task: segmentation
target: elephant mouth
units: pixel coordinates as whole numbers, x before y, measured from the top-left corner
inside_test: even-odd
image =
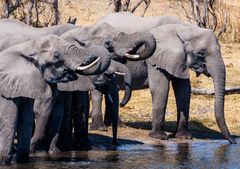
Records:
[[[197,77],[201,75],[202,74],[203,74],[208,77],[210,77],[211,76],[208,71],[205,63],[204,63],[200,65],[198,65],[198,64],[190,66],[190,70],[191,69],[196,72],[196,75]]]
[[[87,57],[80,66],[77,67],[75,71],[76,73],[80,73],[84,71],[85,70],[89,69],[94,66],[99,62],[100,58],[101,57]]]
[[[124,57],[130,59],[137,59],[141,57],[140,55],[142,51],[143,52],[145,48],[145,44],[143,43],[138,43],[140,44],[135,44],[135,46],[129,51],[124,54]]]
[[[61,71],[55,70],[53,74],[48,80],[49,83],[66,83],[70,81],[76,80],[77,79],[77,75],[72,71],[68,69],[67,69],[62,70],[64,71],[60,70]]]
[[[107,76],[109,75],[103,74],[100,75],[96,77],[95,78],[93,83],[97,89],[104,86],[112,80]]]

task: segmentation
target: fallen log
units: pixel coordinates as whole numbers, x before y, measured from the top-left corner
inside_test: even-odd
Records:
[[[213,89],[201,89],[192,87],[191,92],[192,90],[192,94],[201,95],[214,95],[215,93]],[[240,92],[240,87],[227,87],[225,90],[225,94],[227,95],[234,94],[239,94]]]

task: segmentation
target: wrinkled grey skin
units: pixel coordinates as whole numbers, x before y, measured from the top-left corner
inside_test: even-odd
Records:
[[[61,99],[57,97],[50,101],[46,101],[45,104],[42,100],[35,101],[34,108],[36,112],[44,112],[45,110],[45,116],[44,113],[37,117],[36,126],[40,126],[42,127],[36,127],[35,133],[32,139],[31,146],[31,150],[34,151],[43,149],[43,150],[51,152],[56,152],[68,150],[73,150],[74,144],[68,136],[72,136],[72,130],[69,130],[74,127],[75,149],[82,148],[88,148],[83,146],[88,144],[88,125],[89,103],[89,98],[86,92],[78,92],[83,90],[77,90],[77,92],[68,92],[68,98],[63,101],[64,97],[60,91]],[[107,98],[111,101],[111,105],[108,106],[108,112],[110,112],[110,117],[113,127],[113,144],[116,145],[117,139],[118,105],[119,104],[118,97],[118,88],[116,84],[114,75],[115,71],[121,72],[126,74],[124,78],[126,87],[127,88],[131,85],[131,75],[127,68],[122,64],[112,60],[108,70],[104,72],[104,74],[94,77],[93,82],[95,86],[94,90],[90,89],[88,90],[92,92],[96,92],[99,90],[105,94]],[[50,120],[54,118],[53,122],[48,122],[46,116],[50,114]],[[128,96],[131,95],[131,89],[125,89]],[[45,142],[45,147],[41,147],[41,143]],[[63,105],[68,108],[58,109]],[[48,131],[45,131],[45,128],[43,126],[47,126]],[[49,129],[51,129],[51,133],[48,133]],[[53,111],[50,113],[46,113],[46,112]],[[72,126],[71,121],[74,121]],[[68,102],[72,99],[71,103]],[[55,103],[51,104],[51,101]],[[65,103],[68,101],[67,105]],[[50,107],[53,106],[54,108]]]
[[[133,49],[137,48],[137,45],[141,45],[145,43],[146,49],[147,50],[142,50],[145,52],[139,53],[140,57],[141,58],[134,59],[132,60],[137,60],[147,58],[155,50],[155,38],[150,34],[140,33],[129,35],[123,34],[123,33],[119,35],[119,32],[114,30],[113,28],[108,25],[102,24],[104,25],[100,26],[82,27],[73,29],[65,33],[60,37],[62,37],[68,41],[77,45],[83,46],[85,47],[93,45],[91,44],[97,45],[104,46],[118,58],[124,58],[124,55]],[[32,140],[32,149],[34,152],[34,147],[36,146],[37,142],[43,138],[43,133],[41,137],[40,138],[40,133],[38,137],[34,136]],[[55,151],[56,148],[51,148],[49,149]],[[116,127],[114,127],[114,130],[116,130]],[[150,39],[146,41],[145,39]],[[60,126],[59,128],[58,126],[58,132],[59,130]],[[44,132],[39,132],[42,133]],[[52,146],[55,147],[57,146]]]
[[[119,59],[124,58],[131,60],[141,60],[150,57],[155,50],[156,46],[156,42],[154,37],[149,33],[139,32],[135,32],[130,34],[126,34],[114,28],[110,25],[105,23],[103,24],[95,25],[83,27],[79,27],[71,30],[63,34],[62,37],[68,41],[72,43],[78,44],[86,47],[91,45],[91,44],[103,46],[109,50],[109,51],[115,55],[115,59]],[[141,57],[135,58],[129,58],[125,55],[127,54],[131,56],[134,55],[138,55]],[[142,52],[137,50],[142,47]]]
[[[26,25],[18,21],[12,20],[0,20],[0,27],[5,29],[3,33],[9,33],[0,40],[0,49],[2,50],[9,47],[23,42],[29,39],[34,38],[38,38],[45,34],[51,33],[59,35],[75,27],[68,24],[59,26],[55,26],[47,28],[33,28]],[[47,118],[50,116],[46,113],[50,113],[54,103],[52,98],[45,100],[43,99],[39,100],[35,100],[35,107],[37,107],[35,111],[37,114],[37,118],[36,131],[34,135],[33,140],[37,140],[37,138],[42,137],[43,133],[42,131],[46,127],[42,123],[46,124]],[[110,56],[107,51],[102,47],[92,47],[92,46],[84,50],[89,50],[89,60],[91,57],[91,55],[96,55],[94,56],[102,55],[102,56],[98,63],[86,70],[77,73],[85,74],[86,75],[100,73],[106,69],[110,62]],[[63,83],[58,85],[58,89],[62,91],[74,91],[76,90],[87,91],[91,90],[95,88],[93,82],[95,79],[91,77],[86,77],[78,74],[78,79],[74,81],[67,83]],[[60,103],[58,105],[62,106],[66,103]],[[86,64],[90,61],[86,60]],[[54,97],[58,96],[56,93]],[[44,103],[38,103],[42,101]],[[14,27],[14,29],[11,28]],[[28,33],[31,32],[31,34]],[[55,90],[57,89],[52,89]]]
[[[129,13],[115,13],[102,18],[98,23],[108,23],[112,26],[121,31],[128,32],[139,30],[144,31],[151,29],[151,33],[155,36],[157,43],[157,48],[153,55],[148,61],[148,69],[150,92],[151,90],[153,105],[152,111],[153,117],[152,126],[152,130],[149,134],[150,136],[155,138],[166,139],[168,138],[163,130],[170,80],[172,83],[176,99],[178,115],[177,126],[176,132],[174,133],[175,137],[182,138],[192,138],[191,134],[188,130],[188,119],[191,88],[188,73],[188,68],[192,69],[199,75],[201,73],[211,77],[213,80],[215,91],[215,114],[217,123],[223,135],[228,139],[230,143],[236,143],[234,139],[231,137],[225,122],[224,113],[224,102],[225,76],[225,67],[222,58],[219,45],[215,36],[210,30],[202,29],[188,24],[184,24],[180,21],[170,17],[146,17],[142,19]],[[161,27],[150,29],[159,24],[163,26]],[[165,24],[180,24],[178,25],[164,25]]]
[[[97,99],[102,98],[102,94],[104,94],[106,99],[106,105],[105,114],[109,114],[108,125],[112,124],[113,138],[113,145],[117,145],[117,134],[118,120],[119,104],[119,100],[118,95],[119,90],[115,77],[117,75],[112,73],[117,72],[115,71],[120,72],[125,74],[124,77],[124,84],[125,94],[123,99],[121,103],[125,104],[126,101],[130,99],[132,90],[131,87],[132,79],[131,74],[128,69],[125,65],[115,61],[112,61],[109,68],[105,73],[105,76],[108,80],[108,82],[96,88],[95,90],[91,91],[92,97],[92,110],[91,117],[95,117],[97,118],[92,118],[92,123],[96,125],[91,125],[90,130],[95,130],[99,128],[99,127],[103,127],[102,130],[106,130],[105,126],[101,126],[103,125],[97,123],[98,121],[102,122],[102,115],[101,113],[99,117],[96,113],[100,112],[99,107],[101,110],[101,105],[102,101]]]
[[[189,68],[196,72],[197,75],[203,74],[213,79],[215,91],[215,110],[214,110],[217,123],[224,137],[231,143],[236,143],[234,139],[231,136],[226,125],[224,115],[224,102],[225,80],[226,76],[224,63],[222,57],[219,44],[215,35],[211,30],[200,28],[196,26],[192,26],[180,24],[167,25],[150,30],[155,36],[158,42],[158,47],[152,57],[148,61],[149,84],[152,96],[154,101],[161,100],[163,104],[158,105],[153,103],[156,107],[153,107],[153,128],[149,135],[153,137],[162,137],[162,129],[164,118],[164,116],[159,116],[158,112],[165,113],[167,98],[169,87],[169,81],[171,81],[173,86],[177,105],[178,119],[175,137],[184,138],[190,138],[192,137],[188,130],[189,102],[190,104],[191,88],[189,78]],[[167,44],[171,44],[175,47],[173,49]],[[162,84],[160,88],[158,84]],[[158,94],[157,90],[161,91]]]
[[[11,148],[15,133],[17,131],[18,139],[17,158],[17,162],[24,162],[28,161],[29,157],[30,140],[31,136],[33,119],[33,111],[32,109],[33,99],[44,99],[51,98],[53,94],[51,87],[54,83],[71,81],[77,78],[76,74],[74,73],[78,67],[92,58],[88,56],[89,49],[80,49],[55,35],[49,35],[38,39],[39,40],[31,40],[14,46],[2,51],[0,54],[0,70],[1,68],[0,77],[1,78],[0,85],[1,102],[0,113],[0,161],[3,163],[9,163],[11,159]],[[97,48],[89,48],[92,50],[97,50]],[[103,54],[106,55],[107,52]]]
[[[105,27],[109,27],[112,29],[114,28],[121,32],[129,33],[140,32],[147,32],[152,28],[167,24],[176,23],[182,23],[177,17],[171,16],[166,16],[144,17],[140,17],[128,12],[118,12],[120,13],[115,13],[107,15],[103,17],[98,21],[97,21],[96,25],[99,26],[105,25]],[[123,58],[120,61],[125,63],[132,75],[133,80],[132,81],[132,89],[135,90],[146,88],[148,87],[147,68],[146,61],[140,61],[136,62],[128,61]],[[96,98],[93,105],[93,113],[91,117],[93,121],[90,127],[95,130],[100,129],[105,129],[106,127],[103,121],[101,104],[102,100],[102,95],[100,91],[92,93],[94,99]],[[121,79],[118,78],[116,83],[120,85],[120,89],[125,89]],[[130,97],[123,97],[129,99],[124,99],[124,102],[121,102],[120,106],[124,106],[130,99]]]
[[[51,34],[61,35],[66,32],[77,27],[77,26],[68,23],[54,26],[42,28],[35,28],[25,24],[26,23],[21,22],[17,20],[11,19],[1,19],[0,22],[0,27],[1,31],[0,33],[0,37],[8,36],[9,35],[20,35],[33,39],[37,37],[39,37]]]
[[[122,60],[124,65],[125,65],[128,70],[127,72],[129,72],[131,77],[131,83],[126,84],[126,80],[123,80],[128,77],[116,75],[116,84],[120,90],[125,90],[125,91],[125,92],[124,97],[120,103],[121,107],[125,106],[130,99],[131,97],[132,90],[136,90],[148,88],[148,70],[146,60],[136,61]],[[90,126],[90,130],[107,130],[107,126],[112,124],[108,122],[111,118],[112,117],[108,117],[106,113],[106,108],[105,110],[105,114],[104,119],[103,121],[102,110],[102,102],[103,94],[100,90],[96,90],[93,92],[91,92],[92,98],[92,109],[91,116],[92,122]],[[129,88],[129,92],[127,90],[128,90]]]

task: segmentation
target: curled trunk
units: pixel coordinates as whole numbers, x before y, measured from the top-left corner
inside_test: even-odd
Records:
[[[112,60],[110,65],[107,71],[106,70],[106,74],[111,74],[115,73],[115,75],[120,76],[124,76],[124,88],[125,90],[124,97],[121,102],[120,105],[122,107],[123,107],[127,104],[131,97],[132,93],[132,78],[131,74],[129,70],[124,64],[117,62],[113,60]]]
[[[129,60],[133,60],[135,61],[139,60],[146,59],[151,56],[154,52],[156,48],[156,40],[152,33],[145,33],[137,32],[135,33],[129,34],[121,33],[113,40],[113,44],[116,54],[125,57]]]
[[[103,72],[107,69],[110,64],[111,59],[111,55],[109,53],[106,49],[102,47],[94,46],[87,48],[79,48],[74,45],[70,45],[67,47],[67,51],[66,53],[67,57],[66,62],[66,66],[72,70],[76,71],[76,73],[85,75],[89,75],[98,74]],[[87,69],[81,69],[80,66],[83,67],[87,67]],[[91,65],[89,68],[88,65]],[[98,60],[97,61],[97,62],[94,61]]]
[[[124,73],[124,87],[125,91],[124,96],[121,102],[120,101],[120,106],[123,107],[128,103],[131,97],[132,93],[132,77],[130,72],[128,68],[123,64],[116,62],[115,67],[116,67],[116,71]]]

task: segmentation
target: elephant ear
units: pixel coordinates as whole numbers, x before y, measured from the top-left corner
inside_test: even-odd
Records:
[[[189,78],[189,72],[188,68],[186,64],[186,60],[185,47],[184,43],[177,33],[173,31],[163,29],[162,30],[161,27],[154,29],[151,31],[156,39],[157,45],[157,47],[153,55],[148,59],[150,65],[155,66],[166,71],[172,75],[178,78],[187,79]]]
[[[52,93],[50,86],[49,86],[43,78],[41,72],[35,67],[33,63],[29,61],[25,58],[21,56],[21,54],[14,52],[10,50],[6,50],[0,53],[0,94],[4,96],[9,98],[20,97],[26,97],[35,99],[38,98],[47,98],[51,97]]]
[[[93,83],[90,78],[90,76],[78,75],[77,75],[78,77],[79,78],[73,81],[70,81],[66,83],[59,83],[57,84],[58,90],[63,91],[89,91],[95,89],[95,87]]]

